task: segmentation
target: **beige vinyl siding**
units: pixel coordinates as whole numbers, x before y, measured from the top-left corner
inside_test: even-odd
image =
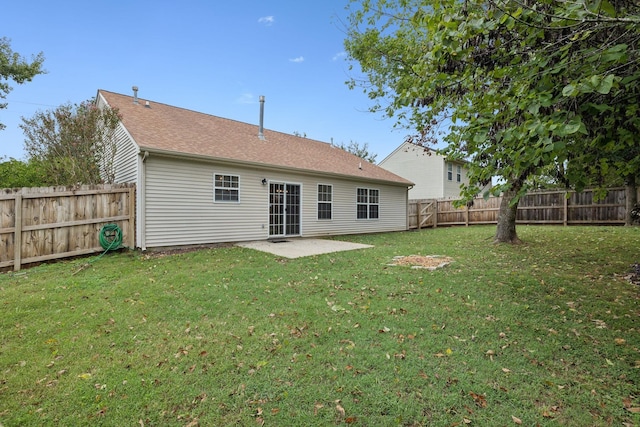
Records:
[[[414,187],[409,190],[409,199],[419,199],[440,198],[444,196],[444,188],[446,177],[446,172],[444,162],[444,158],[432,152],[430,156],[423,148],[409,143],[404,143],[378,165],[398,175],[415,183]]]
[[[121,124],[120,125],[116,132],[116,137],[117,141],[116,152],[114,161],[115,171],[115,183],[135,183],[138,175],[138,162],[137,155],[139,150],[137,146]]]
[[[267,239],[267,224],[268,219],[267,204],[268,187],[261,184],[261,175],[254,171],[217,164],[165,158],[151,154],[146,160],[146,189],[145,217],[146,247],[153,247]],[[213,189],[213,179],[215,173],[240,176],[240,202],[214,202]]]
[[[262,175],[271,182],[283,182],[301,185],[301,237],[308,237],[393,231],[407,230],[407,188],[402,186],[382,185],[376,183],[356,181],[317,175],[307,175],[291,173],[283,173],[269,171]],[[370,220],[356,219],[356,194],[357,188],[372,188],[380,190],[380,219]],[[317,218],[317,188],[318,184],[332,185],[333,212],[330,220]],[[268,211],[268,202],[266,198],[264,210]]]
[[[120,122],[115,134],[116,142],[116,150],[113,167],[115,172],[114,183],[136,183],[138,176],[138,160],[137,155],[140,150],[122,123]],[[103,96],[99,92],[96,104],[98,108],[102,108],[108,105]]]
[[[304,235],[308,237],[316,236],[381,232],[406,230],[407,210],[407,188],[401,187],[336,179],[322,179],[320,183],[333,185],[333,212],[331,220],[317,220],[317,184],[312,186],[313,194],[305,194],[304,217]],[[379,189],[379,219],[356,219],[356,197],[358,188]]]
[[[423,148],[409,143],[404,143],[378,165],[415,183],[414,187],[409,190],[409,199],[431,199],[454,198],[460,197],[460,185],[469,183],[467,168],[464,163],[452,163],[452,180],[448,180],[448,163],[443,156],[435,153],[427,154]],[[461,182],[457,181],[457,166],[461,167]]]
[[[145,239],[147,247],[152,247],[255,240],[264,240],[268,238],[269,185],[261,184],[263,178],[270,182],[287,183],[301,185],[301,220],[300,235],[304,237],[407,230],[407,189],[403,187],[329,178],[321,176],[300,174],[233,166],[223,164],[174,159],[151,154],[146,160]],[[360,187],[380,189],[380,218],[373,220],[356,220],[356,189]],[[240,184],[240,202],[213,202],[213,174],[238,175]],[[333,185],[333,218],[329,220],[317,220],[317,183]]]
[[[459,198],[461,190],[460,187],[461,184],[468,184],[467,169],[460,164],[452,163],[452,179],[450,182],[448,179],[448,171],[447,167],[448,163],[445,161],[444,172],[443,176],[444,178],[444,185],[443,198]],[[461,173],[461,180],[459,183],[457,180],[457,169],[460,165]]]

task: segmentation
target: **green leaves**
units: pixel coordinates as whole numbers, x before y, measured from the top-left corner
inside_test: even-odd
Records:
[[[535,176],[552,173],[565,179],[562,183],[579,186],[588,181],[586,172],[603,157],[614,157],[608,163],[621,164],[620,156],[635,165],[640,164],[640,154],[615,148],[640,132],[640,121],[634,113],[640,93],[640,54],[637,41],[640,36],[640,6],[634,2],[613,2],[609,0],[594,0],[587,2],[535,2],[528,4],[509,0],[498,2],[462,2],[455,0],[352,0],[350,6],[352,12],[346,47],[351,59],[360,63],[366,78],[359,83],[376,102],[390,104],[384,111],[416,134],[415,140],[424,144],[445,140],[450,144],[447,151],[457,157],[471,159],[469,187],[463,189],[464,197],[473,198],[473,189],[492,177],[503,177],[505,189],[523,190]],[[439,121],[452,117],[456,119],[450,135],[438,136]],[[627,173],[625,168],[607,168]]]
[[[44,61],[44,57],[42,53],[32,58],[31,62],[26,60],[11,49],[10,39],[4,37],[0,37],[0,99],[4,99],[12,89],[6,81],[12,80],[20,85],[31,80],[37,75],[46,73],[42,66]],[[7,103],[0,103],[0,109],[6,108]],[[4,125],[0,122],[0,130],[4,129]]]
[[[608,94],[613,86],[615,78],[613,74],[610,74],[601,80],[600,76],[592,76],[591,82],[596,91],[601,94]]]
[[[554,129],[554,134],[558,136],[562,136],[562,137],[574,134],[582,129],[584,134],[585,127],[579,117],[574,117],[567,123],[561,124]],[[557,145],[560,146],[565,147],[564,143]],[[554,149],[556,148],[554,144]]]
[[[576,97],[580,95],[588,94],[596,92],[604,95],[609,94],[617,78],[612,74],[610,74],[605,77],[598,75],[592,75],[578,83],[571,83],[565,86],[562,91],[562,95],[565,97]]]
[[[65,104],[48,111],[39,111],[31,119],[23,118],[20,127],[25,135],[25,150],[29,158],[29,162],[37,164],[48,181],[47,185],[73,185],[78,183],[93,184],[104,182],[113,182],[114,177],[115,141],[114,134],[120,119],[119,112],[108,107],[100,109],[90,100],[79,104]]]

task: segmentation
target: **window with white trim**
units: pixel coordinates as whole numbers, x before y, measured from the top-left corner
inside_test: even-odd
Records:
[[[219,202],[239,202],[239,177],[235,175],[214,174],[214,201]]]
[[[375,189],[359,188],[357,190],[357,219],[379,219],[379,190]]]
[[[461,181],[461,167],[462,166],[458,165],[456,167],[456,180],[459,184]]]
[[[447,177],[448,181],[452,181],[453,179],[453,167],[452,163],[448,163],[447,161]]]
[[[317,218],[320,220],[332,219],[332,185],[318,184],[318,188],[317,199],[318,203],[317,208]]]

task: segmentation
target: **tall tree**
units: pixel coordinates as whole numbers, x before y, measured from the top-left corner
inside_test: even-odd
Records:
[[[336,145],[336,147],[340,148],[365,160],[371,163],[375,164],[377,155],[378,154],[372,153],[369,150],[368,143],[363,143],[362,145],[355,141],[350,141],[349,144],[341,143]]]
[[[96,106],[92,99],[78,104],[67,103],[49,111],[39,111],[30,119],[22,118],[23,122],[20,126],[25,134],[25,150],[30,160],[39,161],[55,185],[95,184],[104,182],[111,183],[114,179],[114,162],[116,151],[115,134],[120,118],[118,111],[107,107],[101,109]]]
[[[398,123],[415,130],[414,142],[429,144],[433,138],[431,129],[445,118],[453,122],[446,152],[450,157],[470,160],[470,183],[461,194],[467,199],[475,196],[481,187],[494,176],[501,180],[491,191],[503,195],[495,238],[496,242],[518,242],[515,219],[519,199],[528,189],[532,178],[556,164],[558,171],[570,164],[572,173],[562,175],[572,186],[586,181],[582,153],[590,149],[599,152],[604,164],[613,164],[620,150],[609,147],[616,144],[621,135],[615,126],[616,111],[607,108],[615,101],[618,111],[632,111],[625,123],[627,134],[637,128],[637,92],[640,81],[638,41],[640,34],[639,5],[631,0],[598,0],[570,2],[555,0],[352,0],[346,47],[349,56],[358,62],[366,77],[361,80],[354,78],[349,83],[351,87],[361,86],[375,103],[371,110],[398,117]],[[637,141],[626,134],[625,144],[637,145]],[[606,129],[608,138],[600,137]]]
[[[45,73],[42,67],[44,60],[42,52],[32,58],[30,62],[11,49],[10,39],[3,37],[0,40],[0,99],[5,99],[12,88],[9,84],[10,80],[20,84],[31,81],[34,76]],[[6,108],[8,103],[0,101],[0,109]],[[6,126],[0,123],[0,131]]]

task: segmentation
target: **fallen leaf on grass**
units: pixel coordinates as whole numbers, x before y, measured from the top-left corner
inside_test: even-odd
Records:
[[[434,356],[439,358],[451,356],[453,352],[450,348],[447,348],[444,352],[444,353],[441,352],[434,354]]]
[[[469,392],[470,395],[473,399],[477,406],[481,408],[485,408],[487,405],[486,397],[483,395],[477,394],[473,392]]]
[[[556,413],[559,412],[560,408],[559,406],[555,405],[552,406],[548,409],[550,410],[545,410],[542,415],[543,415],[544,418],[554,418],[555,415],[552,413]]]
[[[512,418],[513,422],[520,425],[521,423],[522,425],[522,420],[514,416],[512,416]]]
[[[336,404],[336,411],[337,411],[340,418],[341,419],[345,418],[345,410],[340,404]]]

